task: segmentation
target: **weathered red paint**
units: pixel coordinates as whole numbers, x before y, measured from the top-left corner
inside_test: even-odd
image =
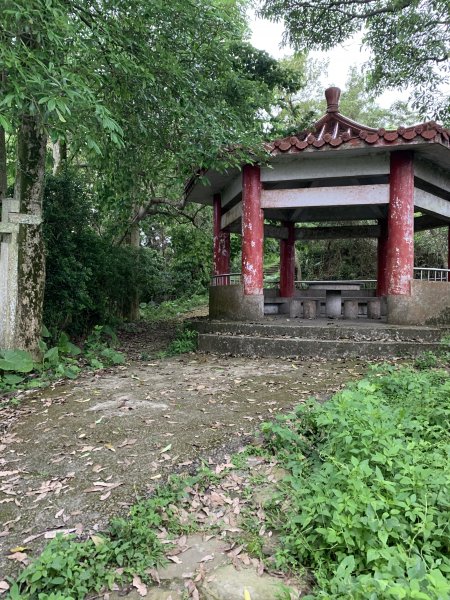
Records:
[[[294,297],[295,287],[295,227],[294,223],[288,222],[283,222],[283,227],[287,227],[288,231],[288,238],[280,240],[280,297]]]
[[[390,164],[390,200],[388,210],[388,228],[386,274],[388,295],[410,295],[410,282],[413,277],[414,259],[414,174],[413,153],[405,151],[391,153]]]
[[[377,246],[377,296],[386,296],[388,291],[386,271],[387,255],[387,246],[388,230],[387,221],[383,219],[379,221],[380,233]]]
[[[215,194],[213,198],[213,223],[214,241],[213,272],[216,276],[230,273],[230,234],[221,230],[221,219],[222,215],[221,198],[221,194]]]
[[[263,294],[263,252],[264,230],[264,220],[263,211],[261,208],[261,192],[260,167],[255,165],[244,165],[242,173],[242,272],[244,295],[259,295]]]

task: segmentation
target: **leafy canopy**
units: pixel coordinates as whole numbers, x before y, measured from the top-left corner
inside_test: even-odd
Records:
[[[309,49],[327,50],[349,39],[359,32],[363,32],[363,42],[372,52],[370,63],[371,86],[379,90],[391,87],[404,88],[412,85],[416,105],[424,115],[435,116],[448,121],[450,117],[449,97],[439,87],[449,82],[450,18],[450,5],[448,0],[264,0],[261,11],[264,17],[277,21],[284,20],[286,28],[285,39],[298,50]]]

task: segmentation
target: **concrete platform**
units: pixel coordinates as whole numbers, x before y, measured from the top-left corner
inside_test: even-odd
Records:
[[[311,321],[305,321],[301,319],[288,319],[281,316],[274,316],[254,323],[226,321],[198,320],[191,323],[199,333],[198,346],[199,351],[221,354],[268,357],[275,356],[323,356],[331,358],[350,357],[384,358],[408,356],[415,356],[426,351],[438,351],[440,339],[450,332],[449,328],[388,325],[386,322],[360,319],[354,321],[319,319]]]

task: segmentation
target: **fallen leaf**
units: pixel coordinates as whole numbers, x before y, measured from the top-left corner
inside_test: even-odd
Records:
[[[10,588],[9,584],[5,581],[0,581],[0,594],[5,592],[6,591]]]
[[[173,556],[167,556],[168,559],[177,564],[182,564],[182,561],[175,555]]]
[[[10,549],[10,551],[11,553],[24,552],[24,551],[30,549],[25,546],[17,546],[15,547]]]
[[[8,559],[13,560],[20,562],[25,563],[25,562],[27,558],[27,554],[22,552],[16,552],[12,554],[7,556]]]
[[[207,562],[213,560],[214,560],[214,555],[206,555],[206,556],[202,558],[199,562],[202,563]]]
[[[24,540],[23,541],[24,544],[28,543],[40,537],[45,534],[42,531],[41,533],[33,535],[32,535],[28,537]]]
[[[67,535],[76,531],[75,530],[74,528],[67,529],[57,528],[57,529],[46,531],[44,534],[44,538],[47,539],[54,539],[58,534]]]
[[[103,501],[107,499],[111,496],[111,490],[110,490],[104,494],[100,496],[100,500]]]
[[[134,445],[137,441],[137,439],[125,439],[122,443],[117,446],[119,448],[125,447],[126,446],[130,446]]]
[[[169,451],[172,447],[172,444],[167,445],[164,449],[160,450],[160,454],[162,454]]]
[[[135,575],[133,578],[132,584],[137,590],[141,597],[142,596],[146,596],[147,594],[147,586],[144,584],[139,576]]]

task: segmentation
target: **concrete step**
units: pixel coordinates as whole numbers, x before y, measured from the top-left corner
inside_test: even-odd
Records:
[[[210,353],[265,357],[291,357],[295,356],[304,357],[318,356],[330,358],[359,357],[371,358],[371,359],[415,356],[426,351],[435,351],[439,349],[439,344],[432,342],[427,342],[368,340],[361,341],[337,339],[317,339],[294,337],[275,337],[251,336],[231,334],[222,334],[200,333],[198,339],[198,351]]]
[[[297,338],[305,340],[334,340],[364,342],[387,342],[436,343],[449,331],[438,327],[420,327],[388,325],[379,321],[358,320],[354,322],[318,320],[313,322],[302,321],[300,325],[286,319],[279,322],[257,323],[222,321],[210,321],[206,319],[192,322],[193,327],[201,334],[230,335],[271,338]]]

